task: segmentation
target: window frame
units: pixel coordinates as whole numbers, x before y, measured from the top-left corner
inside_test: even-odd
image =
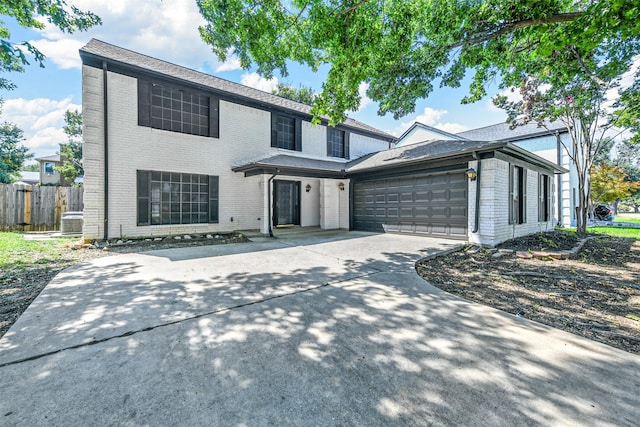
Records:
[[[293,151],[302,151],[302,121],[300,118],[290,115],[277,112],[271,112],[271,147]],[[279,119],[286,119],[293,122],[293,145],[289,141],[285,144],[281,138],[284,133],[280,128]]]
[[[219,138],[219,98],[204,91],[155,79],[138,78],[138,125],[155,129],[197,136]],[[159,99],[163,101],[163,105],[153,104]],[[206,116],[200,112],[205,107],[207,111]],[[197,125],[193,122],[195,116],[199,118]],[[173,95],[179,95],[180,99],[174,99]],[[194,113],[196,105],[198,110],[197,114]],[[194,99],[201,101],[195,104]],[[206,127],[206,132],[201,131]],[[187,116],[190,120],[185,120]],[[194,132],[195,127],[198,131]]]
[[[209,175],[171,172],[163,171],[136,170],[136,222],[138,226],[190,225],[197,224],[219,223],[219,177]],[[154,221],[154,217],[158,217],[158,221]],[[189,220],[185,221],[188,216]]]
[[[327,127],[327,157],[343,158],[348,160],[350,157],[349,151],[350,151],[350,133],[344,130],[331,127]],[[341,136],[341,141],[336,141],[336,137]],[[339,147],[340,150],[336,151],[336,147]],[[342,156],[341,154],[337,151],[342,151]]]
[[[552,206],[553,183],[550,176],[539,172],[538,179],[538,200],[539,206],[538,222],[547,222],[552,220],[552,214],[551,216]]]
[[[508,216],[509,220],[509,224],[523,224],[527,222],[527,173],[527,169],[510,163],[509,168],[509,211]]]

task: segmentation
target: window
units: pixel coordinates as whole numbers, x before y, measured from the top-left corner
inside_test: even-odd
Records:
[[[140,126],[145,126],[157,129],[202,136],[218,137],[218,114],[219,100],[204,93],[138,79],[138,122]]]
[[[552,190],[551,187],[551,177],[543,174],[539,174],[538,191],[539,202],[538,203],[539,211],[538,220],[541,222],[546,222],[551,220],[551,204],[552,206],[551,197]]]
[[[203,223],[218,223],[218,189],[219,181],[217,176],[213,176],[153,171],[137,171],[138,225],[192,224]]]
[[[509,211],[509,224],[519,224],[526,223],[526,169],[518,166],[510,165],[509,172],[509,192],[510,196]]]
[[[46,175],[52,175],[54,174],[54,170],[55,164],[52,162],[45,162],[44,165],[44,170]]]
[[[329,127],[327,130],[327,156],[349,159],[349,134],[344,131]]]
[[[272,135],[271,146],[273,147],[297,151],[301,151],[301,120],[296,118],[275,113],[272,113]]]

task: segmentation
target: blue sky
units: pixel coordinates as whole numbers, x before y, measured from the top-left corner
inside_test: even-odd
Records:
[[[18,85],[18,89],[0,94],[4,101],[0,120],[16,123],[25,133],[25,145],[38,157],[55,154],[59,143],[67,140],[62,130],[64,112],[68,109],[81,109],[81,65],[78,49],[94,38],[145,54],[263,90],[270,91],[278,81],[297,86],[301,84],[319,91],[323,78],[322,74],[313,74],[306,68],[292,64],[288,78],[268,81],[260,77],[252,70],[241,70],[235,58],[221,63],[199,37],[197,29],[203,22],[194,0],[120,0],[108,2],[101,0],[69,0],[69,3],[97,14],[102,18],[103,24],[88,31],[68,35],[51,26],[39,31],[21,28],[9,19],[4,19],[11,32],[11,40],[15,42],[29,40],[47,56],[45,69],[35,65],[28,66],[25,73],[13,73],[4,75]],[[427,99],[419,102],[414,113],[397,120],[390,116],[377,116],[377,104],[366,99],[359,111],[348,113],[351,117],[396,135],[400,134],[416,120],[453,133],[505,121],[506,114],[492,106],[489,97],[471,105],[460,105],[460,99],[466,94],[464,87],[460,89],[438,89]]]

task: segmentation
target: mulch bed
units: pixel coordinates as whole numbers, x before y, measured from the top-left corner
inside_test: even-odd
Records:
[[[418,273],[430,283],[448,292],[483,304],[634,353],[640,354],[640,240],[601,236],[588,240],[581,251],[572,259],[523,259],[499,249],[522,251],[553,251],[570,249],[579,241],[575,234],[558,231],[549,233],[540,233],[506,242],[494,250],[468,246],[459,251],[447,255],[420,261],[416,266]]]

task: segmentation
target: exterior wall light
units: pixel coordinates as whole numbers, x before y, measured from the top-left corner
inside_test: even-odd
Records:
[[[310,192],[311,188],[312,188],[310,184],[307,184],[305,188],[307,193]]]
[[[345,187],[345,184],[342,182],[341,181],[338,185],[338,187],[340,191],[344,191]]]
[[[476,170],[472,168],[468,168],[465,172],[466,177],[471,181],[475,181],[477,178],[477,174]]]

